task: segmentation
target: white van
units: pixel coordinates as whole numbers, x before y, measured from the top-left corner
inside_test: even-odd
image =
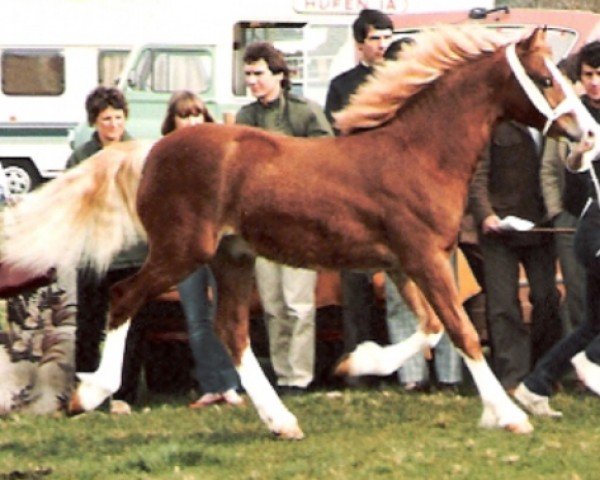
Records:
[[[122,48],[108,48],[97,46],[13,44],[9,46],[0,45],[0,160],[13,193],[23,193],[32,189],[44,179],[52,178],[63,170],[70,151],[68,140],[71,130],[81,121],[83,100],[89,91],[99,83],[114,84],[129,50]]]

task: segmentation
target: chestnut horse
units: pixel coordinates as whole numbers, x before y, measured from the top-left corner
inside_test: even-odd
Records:
[[[245,389],[270,431],[286,439],[304,436],[295,416],[284,406],[265,377],[249,347],[248,310],[255,253],[279,262],[299,267],[339,269],[385,269],[408,296],[424,321],[417,332],[404,342],[384,348],[371,344],[361,345],[340,366],[340,371],[350,375],[385,374],[397,369],[405,359],[439,340],[443,326],[463,356],[481,395],[484,408],[481,424],[523,433],[533,430],[527,417],[506,394],[485,361],[476,332],[460,304],[449,258],[455,247],[468,185],[479,157],[497,120],[507,118],[579,140],[596,125],[550,60],[550,52],[541,29],[515,43],[479,26],[445,27],[423,33],[398,61],[386,64],[355,94],[348,108],[336,116],[338,129],[351,135],[334,138],[305,139],[288,137],[248,127],[207,124],[177,131],[159,140],[148,153],[137,193],[137,216],[131,205],[136,191],[122,191],[115,207],[96,218],[95,229],[104,229],[110,213],[122,208],[118,222],[129,222],[129,229],[115,223],[105,246],[91,240],[73,255],[105,268],[107,259],[132,236],[130,231],[146,232],[150,253],[139,273],[113,286],[107,337],[100,367],[95,373],[80,376],[81,382],[70,403],[74,410],[91,410],[118,388],[125,338],[130,319],[141,305],[181,281],[202,263],[211,263],[219,289],[216,328],[230,350]],[[81,194],[80,210],[67,218],[74,222],[83,222],[89,210],[96,208],[109,188],[104,184]],[[98,176],[111,153],[109,149],[86,162],[91,173],[66,172],[64,188],[78,176]],[[143,163],[142,148],[123,146],[117,152],[123,159],[123,170]],[[8,237],[4,261],[28,263],[13,242],[23,241],[22,249],[33,243]],[[427,315],[414,288],[407,288],[406,277],[414,281],[437,315]],[[43,264],[43,251],[36,259],[41,270],[60,260],[60,254]],[[124,189],[128,183],[117,174],[111,185]],[[18,225],[22,219],[16,206],[11,224]],[[137,153],[136,160],[128,160],[127,148]]]

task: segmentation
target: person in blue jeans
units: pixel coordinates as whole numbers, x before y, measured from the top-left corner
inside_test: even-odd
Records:
[[[560,417],[562,413],[553,409],[549,404],[549,398],[552,394],[554,385],[569,369],[572,363],[579,377],[589,389],[600,395],[600,210],[599,206],[600,186],[598,179],[600,172],[600,156],[595,156],[588,171],[590,181],[589,198],[581,214],[574,239],[575,252],[579,260],[584,267],[586,276],[586,306],[584,322],[569,335],[559,342],[540,359],[533,370],[516,389],[514,396],[530,413],[541,416]],[[594,118],[600,123],[600,41],[595,41],[584,46],[579,54],[577,66],[577,73],[585,92],[582,101]],[[594,144],[590,142],[575,146],[566,159],[567,167],[577,171],[581,165],[583,153]]]
[[[386,275],[385,281],[386,301],[386,319],[391,344],[398,343],[406,339],[416,331],[419,322],[416,316],[399,293],[397,288],[390,278]],[[434,366],[438,389],[455,393],[462,382],[462,359],[452,344],[447,334],[445,332],[435,349]],[[397,372],[398,380],[406,391],[429,391],[430,383],[428,362],[423,354],[417,354],[408,359]]]
[[[243,400],[236,391],[240,388],[240,381],[231,359],[223,344],[214,332],[213,325],[216,309],[217,293],[216,282],[208,265],[203,265],[177,286],[188,329],[189,344],[194,358],[196,377],[202,392],[200,398],[190,404],[190,408],[199,408],[221,403],[237,406],[242,404]],[[163,135],[180,128],[213,121],[212,117],[199,97],[188,91],[179,91],[172,95],[161,130]]]

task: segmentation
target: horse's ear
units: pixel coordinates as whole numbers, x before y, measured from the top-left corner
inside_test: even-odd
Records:
[[[531,34],[519,43],[519,45],[523,50],[530,51],[537,49],[539,47],[546,45],[546,36],[547,26],[535,28]]]

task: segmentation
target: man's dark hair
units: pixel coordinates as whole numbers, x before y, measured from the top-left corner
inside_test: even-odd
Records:
[[[576,71],[579,78],[581,76],[582,64],[588,65],[595,69],[600,67],[600,39],[592,42],[585,45],[580,51],[578,55]]]
[[[128,117],[128,104],[122,92],[116,88],[100,86],[95,89],[87,96],[85,104],[89,125],[92,126],[96,121],[100,113],[109,107],[119,110],[123,110],[125,117]]]
[[[254,63],[263,59],[267,64],[270,71],[274,74],[283,73],[283,77],[281,81],[281,87],[285,90],[289,90],[290,86],[290,71],[284,56],[282,52],[274,47],[270,42],[257,42],[249,45],[246,49],[244,54],[243,61],[245,64]]]
[[[409,37],[402,37],[395,40],[389,45],[384,54],[384,58],[387,60],[396,60],[399,54],[402,50],[408,46],[412,45],[416,42],[413,38]]]
[[[363,9],[359,14],[358,18],[353,22],[353,35],[356,42],[362,44],[365,40],[370,27],[378,30],[393,29],[393,25],[389,16],[378,10],[370,9]]]

